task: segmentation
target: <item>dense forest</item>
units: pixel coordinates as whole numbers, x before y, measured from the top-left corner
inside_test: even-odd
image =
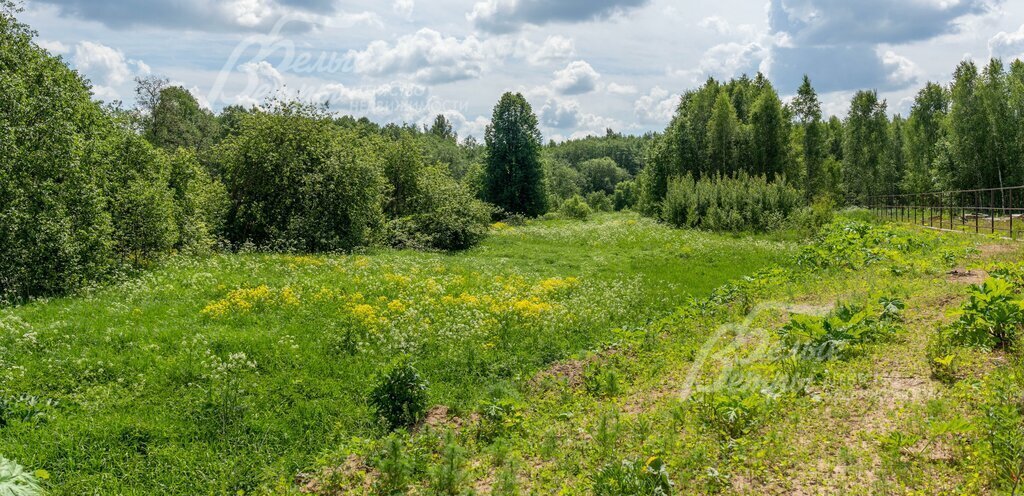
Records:
[[[171,251],[254,248],[300,251],[334,251],[372,245],[448,250],[470,248],[485,235],[492,220],[537,216],[561,210],[585,217],[588,211],[633,209],[681,225],[750,229],[765,228],[751,205],[768,205],[782,217],[797,208],[788,198],[844,204],[862,204],[872,195],[1017,185],[1024,182],[1024,63],[993,60],[982,69],[968,60],[958,66],[949,85],[930,83],[919,92],[908,117],[893,116],[874,90],[855,93],[846,116],[825,118],[820,100],[808,78],[787,103],[763,74],[722,82],[712,79],[685,94],[665,132],[629,137],[609,129],[605,135],[544,145],[533,110],[522,95],[506,94],[498,104],[483,143],[458,136],[442,114],[431,125],[377,124],[366,119],[335,115],[326,107],[291,101],[272,101],[258,107],[229,106],[216,113],[201,107],[192,93],[155,76],[138,80],[136,105],[97,104],[84,77],[33,42],[34,33],[8,7],[0,18],[0,90],[4,95],[0,118],[0,298],[10,300],[61,293],[148,263]],[[749,180],[787,183],[782,189],[743,184]],[[706,215],[732,220],[706,223],[697,219]],[[752,201],[752,190],[768,196]]]

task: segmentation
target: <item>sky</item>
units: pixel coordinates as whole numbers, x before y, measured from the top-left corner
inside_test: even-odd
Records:
[[[968,58],[984,64],[991,57],[1024,58],[1024,0],[231,0],[25,0],[20,18],[40,33],[36,41],[89,78],[96,100],[134,102],[134,77],[156,75],[191,90],[203,105],[216,111],[230,104],[257,105],[271,98],[295,98],[329,104],[334,112],[367,117],[378,122],[426,123],[445,113],[461,136],[481,137],[496,102],[505,91],[523,92],[537,114],[545,139],[562,140],[613,130],[630,134],[664,130],[684,92],[699,86],[709,77],[724,79],[760,71],[770,78],[784,99],[792,96],[805,72],[821,95],[826,114],[843,116],[856,89],[877,89],[893,113],[907,113],[917,90],[927,81],[948,82],[957,63]]]

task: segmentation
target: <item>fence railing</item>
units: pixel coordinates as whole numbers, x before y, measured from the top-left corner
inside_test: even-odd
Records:
[[[874,196],[869,199],[869,208],[881,217],[899,221],[909,222],[929,228],[952,231],[992,234],[1014,239],[1024,233],[1024,186],[1013,187],[895,195]]]

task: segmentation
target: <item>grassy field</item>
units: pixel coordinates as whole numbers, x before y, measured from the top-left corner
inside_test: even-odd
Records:
[[[546,221],[519,227],[497,226],[488,241],[472,251],[454,255],[388,251],[332,256],[245,254],[173,259],[154,271],[112,287],[76,297],[41,301],[0,312],[0,453],[33,470],[47,470],[46,486],[52,494],[225,494],[291,491],[299,473],[312,473],[374,443],[386,434],[365,400],[375,378],[399,356],[408,354],[429,383],[429,403],[446,407],[449,414],[467,417],[493,398],[527,399],[527,382],[544,368],[620,341],[728,282],[793,258],[798,247],[794,243],[673,230],[633,215],[606,215],[588,222]]]

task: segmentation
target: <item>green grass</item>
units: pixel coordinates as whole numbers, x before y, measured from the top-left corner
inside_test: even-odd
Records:
[[[588,222],[546,221],[499,231],[473,251],[451,255],[388,251],[315,257],[259,254],[220,255],[204,258],[177,257],[154,271],[118,285],[75,297],[41,301],[0,311],[0,396],[7,405],[0,413],[0,453],[31,470],[48,470],[47,490],[55,494],[190,494],[251,492],[291,486],[295,476],[344,455],[344,447],[385,435],[365,399],[377,376],[402,354],[410,355],[430,384],[430,402],[467,416],[484,398],[525,395],[524,382],[551,363],[621,340],[623,329],[637,329],[727,282],[794,257],[796,245],[770,240],[672,230],[632,215],[602,215]]]

